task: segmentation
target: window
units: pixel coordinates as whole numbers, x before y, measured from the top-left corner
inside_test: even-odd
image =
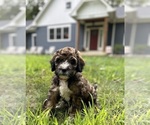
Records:
[[[50,39],[53,40],[54,38],[54,29],[50,29]]]
[[[68,39],[69,37],[69,31],[68,27],[64,27],[64,39]]]
[[[61,28],[58,28],[56,29],[57,33],[56,31],[57,37],[57,39],[61,39]]]
[[[66,9],[70,9],[71,7],[71,2],[66,2]]]
[[[51,42],[56,41],[54,42],[59,41],[57,42],[62,41],[68,41],[72,38],[70,37],[71,35],[71,29],[70,25],[62,25],[60,26],[54,26],[48,27],[48,32],[47,36],[49,36],[47,38],[49,39],[47,40]]]

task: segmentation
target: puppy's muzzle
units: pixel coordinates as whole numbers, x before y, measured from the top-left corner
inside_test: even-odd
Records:
[[[63,67],[59,68],[60,74],[64,75],[63,74],[65,75],[67,73],[68,69],[69,68],[61,68]]]

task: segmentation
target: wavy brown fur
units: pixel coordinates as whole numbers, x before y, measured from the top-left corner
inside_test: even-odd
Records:
[[[80,54],[76,49],[70,47],[66,47],[57,51],[52,58],[50,62],[51,64],[51,70],[56,72],[52,80],[52,84],[48,93],[48,97],[47,98],[43,104],[43,109],[49,109],[49,108],[53,109],[57,108],[60,101],[61,100],[63,100],[63,104],[60,106],[65,108],[70,114],[74,114],[75,112],[80,110],[83,109],[83,103],[87,106],[93,102],[95,105],[97,104],[96,99],[97,101],[97,97],[96,86],[92,86],[82,75],[82,73],[81,73],[85,64],[85,63]],[[69,65],[66,70],[68,70],[69,71],[65,71],[67,75],[67,77],[66,82],[69,89],[70,91],[71,89],[70,99],[71,100],[67,101],[62,97],[61,98],[60,89],[60,78],[61,80],[60,73],[59,75],[61,69],[59,68],[62,63],[66,61],[71,63],[69,63]],[[69,61],[72,57],[74,62]],[[59,60],[57,59],[58,57],[59,59]]]

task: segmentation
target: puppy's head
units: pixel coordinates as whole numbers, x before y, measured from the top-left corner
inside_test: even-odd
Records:
[[[80,55],[79,51],[78,51],[75,49],[71,47],[67,47],[63,48],[57,51],[54,55],[50,62],[51,64],[51,70],[56,72],[54,73],[59,77],[63,79],[67,79],[74,75],[78,72],[82,72],[83,68],[85,64],[85,63],[81,56]]]

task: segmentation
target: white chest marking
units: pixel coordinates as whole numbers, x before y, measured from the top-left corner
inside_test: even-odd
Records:
[[[61,98],[62,97],[67,101],[71,100],[70,99],[70,96],[72,92],[68,87],[68,85],[67,81],[63,80],[60,80],[60,88],[59,86],[60,94]]]

